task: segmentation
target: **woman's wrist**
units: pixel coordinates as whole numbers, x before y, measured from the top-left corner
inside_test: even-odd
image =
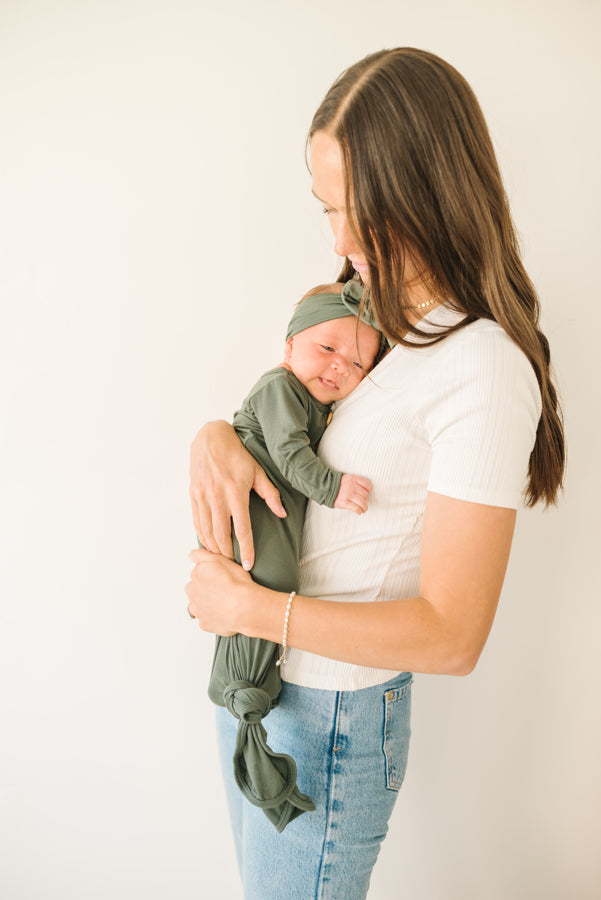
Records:
[[[261,638],[281,644],[286,608],[290,594],[266,588],[252,581],[242,590],[239,610],[239,631],[249,637]]]

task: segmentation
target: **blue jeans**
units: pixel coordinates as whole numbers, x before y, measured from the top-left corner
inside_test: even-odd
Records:
[[[301,814],[279,835],[264,813],[244,799],[233,779],[232,758],[237,722],[226,709],[217,708],[218,734],[223,771],[245,900],[361,900],[366,897],[370,878],[406,768],[410,731],[410,702],[412,675],[404,673],[383,684],[355,691],[328,691],[301,687],[283,682],[279,705],[265,720],[269,745],[274,751],[289,753],[298,765],[298,788],[312,798],[317,810]]]

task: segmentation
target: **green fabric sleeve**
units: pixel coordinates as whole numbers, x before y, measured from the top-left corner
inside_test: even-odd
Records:
[[[302,387],[297,388],[292,381],[284,377],[268,379],[257,393],[249,398],[254,413],[262,429],[266,447],[270,456],[285,478],[302,494],[322,505],[333,507],[339,490],[342,474],[326,466],[317,456],[311,447],[309,434],[311,412],[310,399]]]

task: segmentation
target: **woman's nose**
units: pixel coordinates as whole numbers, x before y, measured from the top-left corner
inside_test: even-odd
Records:
[[[359,252],[359,248],[354,238],[346,216],[340,215],[336,217],[336,223],[332,222],[332,226],[335,239],[335,243],[334,250],[337,255],[343,257],[349,256],[350,254]]]

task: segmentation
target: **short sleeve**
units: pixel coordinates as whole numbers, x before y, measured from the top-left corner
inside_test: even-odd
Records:
[[[438,399],[432,406],[426,418],[426,428],[433,451],[427,490],[469,501],[518,509],[521,505],[526,484],[529,460],[535,441],[541,406],[540,392],[534,371],[526,356],[496,323],[486,323],[483,328],[461,336],[450,353],[441,355],[440,364],[434,374],[437,384],[431,386]]]

